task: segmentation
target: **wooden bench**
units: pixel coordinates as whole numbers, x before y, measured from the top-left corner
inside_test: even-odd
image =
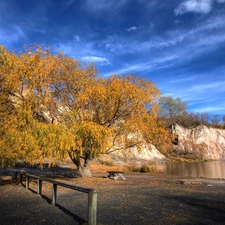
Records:
[[[108,171],[109,175],[107,176],[108,178],[116,180],[116,179],[120,178],[124,180],[126,180],[126,179],[123,174],[124,174],[124,172],[118,171]]]

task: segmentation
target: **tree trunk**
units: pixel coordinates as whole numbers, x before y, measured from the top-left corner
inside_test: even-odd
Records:
[[[69,155],[74,164],[76,165],[81,176],[84,178],[92,177],[91,164],[91,158],[92,158],[90,153],[85,153],[85,156],[81,156],[73,153],[76,153],[74,152],[69,152]]]
[[[80,165],[78,168],[79,171],[82,177],[85,178],[92,177],[92,173],[90,164],[85,166],[84,165]]]

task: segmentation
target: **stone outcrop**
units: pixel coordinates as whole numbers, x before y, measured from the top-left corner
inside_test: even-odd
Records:
[[[225,129],[220,129],[212,128],[202,125],[198,126],[194,128],[185,128],[177,124],[175,124],[170,127],[171,131],[174,135],[174,153],[178,155],[182,155],[190,154],[197,159],[212,160],[221,160],[225,159]],[[132,162],[155,161],[159,161],[164,160],[167,158],[157,150],[154,145],[148,144],[143,144],[140,148],[134,147],[130,149],[124,150],[113,151],[109,156],[112,160],[124,162]]]
[[[113,151],[110,155],[111,158],[116,160],[120,160],[126,162],[145,161],[157,161],[164,160],[167,158],[157,150],[154,145],[150,144],[143,144],[139,149],[136,147],[130,148],[126,150],[120,151],[122,150]]]
[[[162,161],[166,160],[166,157],[157,150],[154,145],[150,144],[144,144],[138,148],[137,147],[133,147],[125,150],[115,150],[108,154],[104,154],[99,156],[98,159],[102,161],[112,161],[120,164],[129,163],[145,163],[153,161]]]
[[[170,126],[171,130],[171,131],[174,135],[175,139],[174,151],[178,153],[188,153],[195,154],[198,158],[217,160],[225,159],[225,130],[223,129],[218,129],[207,127],[203,125],[200,125],[194,128],[185,128],[177,124]]]

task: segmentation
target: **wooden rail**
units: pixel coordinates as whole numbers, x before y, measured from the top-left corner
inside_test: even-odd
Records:
[[[97,193],[95,189],[86,188],[67,184],[49,179],[44,178],[26,173],[22,171],[16,171],[15,174],[15,180],[17,180],[19,174],[20,176],[20,181],[22,184],[23,176],[27,177],[26,178],[26,188],[29,189],[29,185],[30,179],[31,178],[37,179],[37,194],[41,195],[42,193],[42,181],[49,182],[47,183],[52,183],[52,197],[51,204],[55,206],[56,205],[57,193],[57,186],[61,186],[67,188],[81,192],[87,193],[88,195],[88,225],[96,225],[97,205]]]

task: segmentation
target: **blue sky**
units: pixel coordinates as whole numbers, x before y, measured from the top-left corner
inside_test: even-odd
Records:
[[[137,74],[153,81],[165,96],[179,97],[184,101],[188,101],[188,110],[194,112],[207,112],[211,114],[225,115],[225,0],[0,0],[0,43],[10,50],[21,51],[25,43],[27,45],[37,43],[52,47],[54,51],[62,51],[67,55],[85,62],[93,62],[102,75],[107,76],[111,74]]]

